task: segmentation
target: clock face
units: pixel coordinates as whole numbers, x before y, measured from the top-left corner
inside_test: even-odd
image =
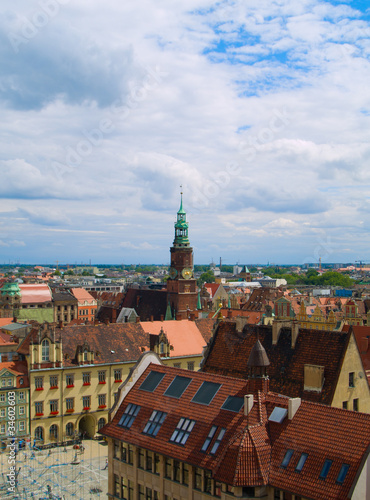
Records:
[[[171,279],[174,279],[177,275],[177,270],[175,268],[171,267],[169,271],[169,275]]]
[[[191,275],[193,274],[191,269],[187,268],[186,268],[182,270],[182,277],[185,279],[189,279],[193,276]]]

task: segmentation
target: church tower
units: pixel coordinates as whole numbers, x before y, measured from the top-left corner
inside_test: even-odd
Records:
[[[193,255],[193,250],[190,246],[188,235],[188,223],[186,220],[186,213],[183,208],[182,193],[181,194],[181,201],[179,210],[177,213],[177,220],[175,224],[175,236],[173,244],[170,250],[171,254],[171,265],[167,282],[168,301],[174,315],[178,318],[186,319],[189,312],[197,310],[197,286],[194,278]]]

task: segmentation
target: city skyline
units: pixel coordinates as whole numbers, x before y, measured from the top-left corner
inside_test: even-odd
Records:
[[[0,128],[2,148],[0,159],[0,261],[30,263],[76,262],[90,260],[94,263],[169,264],[181,184],[195,263],[208,263],[221,257],[225,263],[248,262],[287,264],[366,261],[370,241],[369,204],[370,171],[368,167],[370,148],[368,137],[370,115],[369,64],[370,17],[366,1],[307,0],[298,4],[292,0],[236,2],[199,0],[155,4],[142,0],[131,6],[112,0],[103,3],[95,1],[44,0],[14,3],[7,0],[2,3],[0,22],[2,76],[0,80],[0,107],[3,118]]]

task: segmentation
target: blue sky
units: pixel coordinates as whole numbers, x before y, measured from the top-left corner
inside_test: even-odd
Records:
[[[196,263],[209,263],[212,259],[232,263],[280,263],[331,262],[367,261],[370,238],[369,210],[370,30],[368,2],[302,0],[170,1],[100,2],[93,0],[23,0],[16,3],[6,0],[0,6],[0,120],[0,262],[45,262],[168,263],[181,184]]]

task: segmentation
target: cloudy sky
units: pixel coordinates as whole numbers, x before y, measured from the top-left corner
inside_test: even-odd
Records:
[[[226,263],[277,263],[338,262],[370,261],[370,141],[370,11],[367,1],[275,0],[235,0],[214,2],[210,0],[140,0],[125,2],[114,0],[2,0],[0,10],[0,176],[0,262],[60,263],[168,263],[182,184],[184,207],[188,213],[190,239],[198,265],[221,259]]]

